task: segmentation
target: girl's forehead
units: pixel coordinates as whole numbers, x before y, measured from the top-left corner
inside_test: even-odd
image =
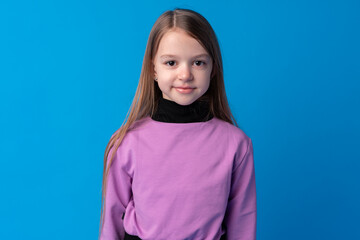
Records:
[[[174,30],[170,30],[165,33],[161,39],[159,45],[156,56],[163,55],[182,55],[186,54],[199,55],[208,55],[206,50],[199,42],[199,41],[191,36],[182,29],[178,29]]]

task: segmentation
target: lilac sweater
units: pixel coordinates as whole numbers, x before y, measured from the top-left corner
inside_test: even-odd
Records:
[[[107,184],[104,226],[100,236],[100,240],[124,239],[124,231],[132,235],[136,235],[145,240],[219,240],[222,234],[226,232],[228,240],[256,240],[256,191],[252,141],[241,129],[215,117],[206,122],[176,123],[160,122],[147,117],[138,121],[134,124],[135,128],[127,134],[117,150],[109,174]],[[112,156],[113,148],[108,155]]]

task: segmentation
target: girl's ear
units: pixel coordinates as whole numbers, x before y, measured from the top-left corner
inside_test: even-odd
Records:
[[[154,68],[154,76],[153,77],[156,82],[157,80],[157,74]]]
[[[157,74],[155,69],[155,65],[153,62],[153,70],[154,76],[154,80],[157,81]]]
[[[214,78],[215,74],[215,71],[213,67],[211,74],[210,79]]]
[[[212,64],[211,78],[211,79],[214,78],[215,74],[216,74],[215,71],[214,64],[214,60]]]

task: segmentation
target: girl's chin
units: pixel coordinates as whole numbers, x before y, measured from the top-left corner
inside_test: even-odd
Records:
[[[196,99],[192,99],[193,98],[189,99],[178,99],[170,100],[176,102],[177,104],[185,106],[188,105],[192,104]]]

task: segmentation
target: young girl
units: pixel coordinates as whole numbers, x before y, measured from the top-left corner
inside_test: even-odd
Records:
[[[162,14],[155,23],[150,33],[144,58],[140,79],[127,121],[112,136],[105,150],[103,180],[103,189],[100,228],[100,240],[122,239],[171,240],[217,240],[221,239],[238,240],[252,240],[256,238],[256,191],[252,141],[238,126],[230,111],[225,92],[221,53],[215,33],[205,18],[192,10],[176,9]]]

